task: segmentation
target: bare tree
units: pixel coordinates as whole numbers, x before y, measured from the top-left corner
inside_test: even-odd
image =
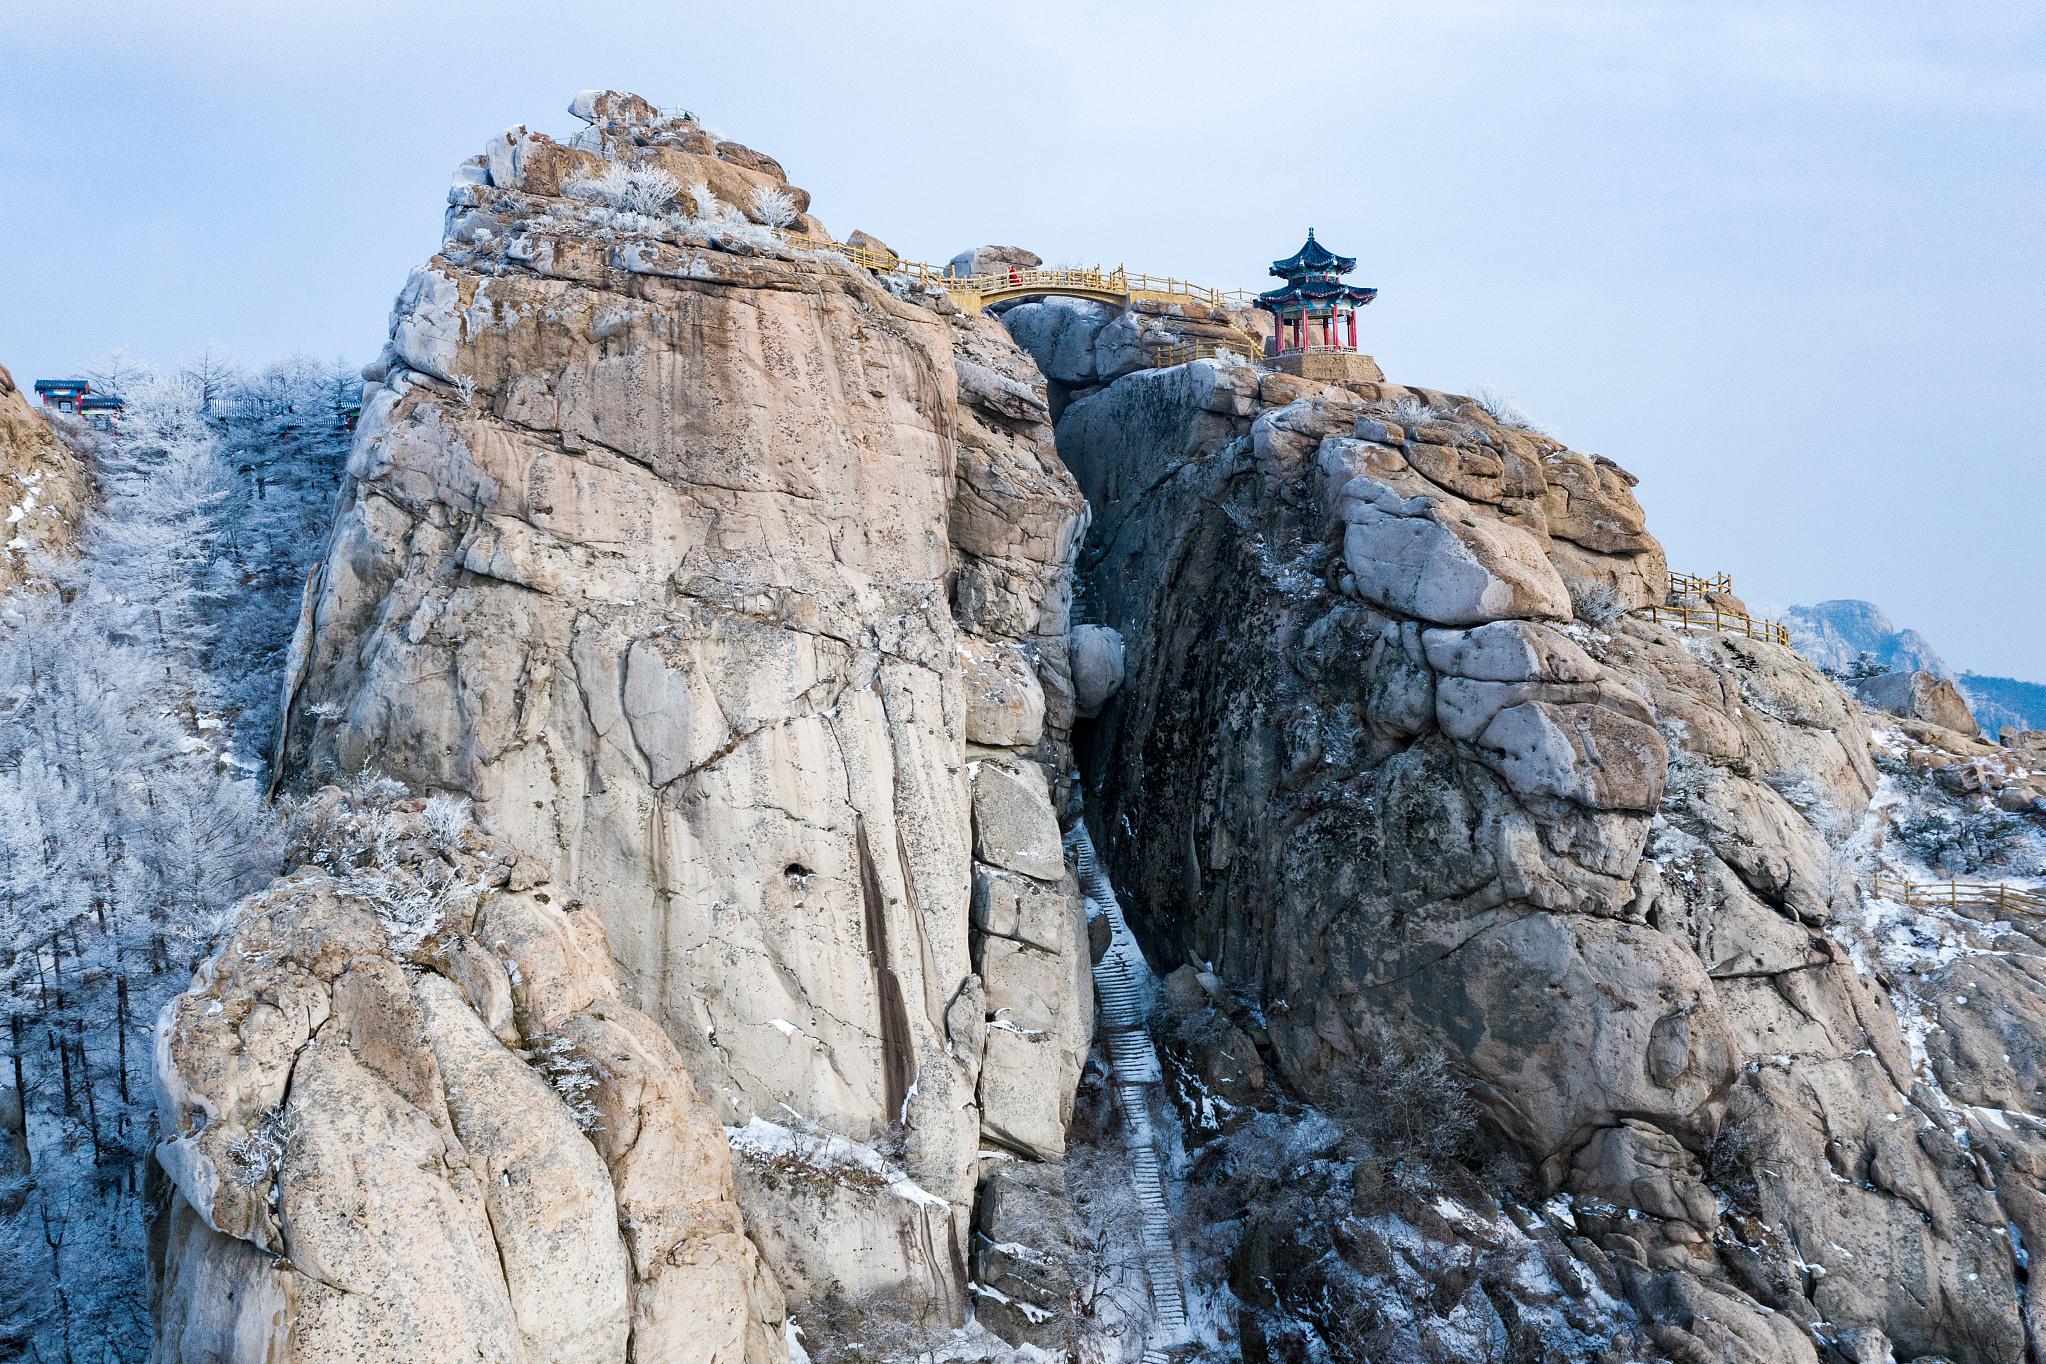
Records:
[[[239,380],[238,366],[213,342],[209,341],[199,353],[187,359],[180,367],[180,374],[195,390],[202,414],[211,416],[217,404],[224,400]]]
[[[123,396],[153,374],[151,367],[123,347],[117,347],[86,368],[84,375],[95,392]]]

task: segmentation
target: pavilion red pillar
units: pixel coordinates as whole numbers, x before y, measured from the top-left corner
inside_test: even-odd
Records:
[[[1356,313],[1353,307],[1348,314],[1347,321],[1347,345],[1349,349],[1354,351],[1357,347],[1357,330]]]

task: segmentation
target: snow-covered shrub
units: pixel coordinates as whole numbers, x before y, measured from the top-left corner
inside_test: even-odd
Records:
[[[423,815],[426,825],[442,843],[444,847],[456,844],[464,832],[473,826],[473,812],[470,798],[443,793],[428,798]]]
[[[1521,409],[1506,395],[1490,388],[1478,388],[1471,395],[1473,401],[1499,426],[1504,429],[1535,431],[1539,430]]]
[[[795,223],[798,217],[794,197],[784,188],[757,185],[751,192],[751,206],[755,219],[769,228],[785,229]]]
[[[1626,614],[1626,609],[1616,590],[1607,583],[1587,583],[1578,587],[1572,594],[1573,615],[1579,620],[1598,629],[1608,629]]]
[[[1477,1109],[1468,1084],[1441,1051],[1421,1042],[1404,1040],[1381,1022],[1364,1031],[1357,1056],[1329,1074],[1319,1107],[1373,1159],[1405,1168],[1415,1165],[1425,1168],[1459,1159],[1473,1152],[1478,1134]]]
[[[577,175],[563,182],[562,191],[569,197],[610,206],[625,212],[656,218],[668,212],[677,201],[680,185],[673,176],[659,167],[629,165],[613,162],[597,175]]]
[[[1390,415],[1401,427],[1412,428],[1420,427],[1442,419],[1444,414],[1438,412],[1424,400],[1408,395],[1399,398],[1390,408]]]
[[[1993,807],[1948,809],[1918,805],[1898,818],[1892,827],[1894,835],[1919,863],[1951,877],[1966,877],[1995,868],[2007,867],[2028,845],[2026,822]]]
[[[554,1090],[579,1128],[587,1134],[597,1132],[603,1126],[591,1093],[603,1079],[594,1063],[575,1049],[571,1040],[561,1036],[541,1035],[523,1054],[524,1058]]]
[[[293,809],[287,832],[293,858],[329,875],[338,893],[364,901],[376,914],[397,953],[414,952],[443,925],[450,913],[475,901],[486,887],[469,877],[448,851],[464,826],[456,822],[452,808],[444,805],[430,817],[420,805],[408,809],[407,790],[402,784],[365,769],[347,789],[327,788]]]
[[[729,211],[705,180],[698,179],[688,187],[687,194],[692,218],[702,222],[716,222],[729,215]]]
[[[228,1144],[228,1153],[234,1163],[228,1174],[237,1182],[248,1187],[257,1187],[268,1181],[278,1170],[295,1128],[295,1122],[282,1107],[271,1112],[251,1131]]]

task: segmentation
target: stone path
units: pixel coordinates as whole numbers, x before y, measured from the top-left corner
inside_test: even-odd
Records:
[[[1163,1344],[1184,1341],[1187,1323],[1183,1286],[1162,1179],[1162,1164],[1149,1101],[1161,1078],[1158,1058],[1145,1024],[1146,994],[1151,974],[1127,925],[1111,883],[1101,871],[1084,821],[1076,821],[1065,837],[1090,914],[1104,916],[1111,928],[1110,947],[1093,969],[1099,1004],[1098,1024],[1111,1069],[1111,1082],[1123,1123],[1124,1142],[1140,1215],[1141,1240],[1154,1311],[1152,1339]],[[1146,1364],[1162,1364],[1171,1357],[1164,1349],[1153,1348],[1142,1357]]]

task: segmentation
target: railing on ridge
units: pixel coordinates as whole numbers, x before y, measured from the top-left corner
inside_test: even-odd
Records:
[[[1731,575],[1725,572],[1710,576],[1690,574],[1671,571],[1668,575],[1667,595],[1673,601],[1678,601],[1687,596],[1700,596],[1710,593],[1730,594],[1732,590]]]
[[[1629,614],[1657,624],[1731,634],[1739,634],[1749,639],[1788,646],[1790,642],[1788,627],[1783,622],[1752,618],[1742,613],[1723,608],[1707,599],[1712,594],[1732,594],[1731,574],[1721,573],[1709,576],[1671,572],[1667,576],[1666,602],[1637,608]]]
[[[1231,355],[1255,364],[1262,363],[1267,358],[1255,343],[1227,338],[1201,338],[1196,340],[1175,342],[1159,347],[1151,356],[1152,368],[1169,367],[1200,359],[1218,358],[1223,355]]]
[[[1305,346],[1290,347],[1273,352],[1271,358],[1325,354],[1352,354],[1357,353],[1354,348],[1341,345],[1310,344]]]
[[[1873,893],[1879,897],[1895,899],[1913,906],[1958,908],[1964,905],[1991,908],[2003,913],[2046,918],[2046,893],[2004,883],[1959,881],[1915,882],[1879,872],[1874,876]]]
[[[1740,634],[1749,639],[1789,646],[1788,627],[1779,622],[1759,620],[1711,606],[1695,607],[1664,605],[1651,605],[1635,609],[1631,614],[1654,623],[1729,634]]]
[[[1094,267],[1066,268],[1031,267],[958,275],[947,273],[947,268],[905,259],[888,252],[854,246],[824,238],[786,232],[781,235],[786,243],[796,249],[838,253],[854,264],[880,273],[899,274],[947,291],[963,306],[974,310],[988,302],[1040,293],[1110,296],[1126,301],[1191,302],[1213,307],[1246,306],[1254,296],[1250,291],[1216,289],[1175,278]]]

